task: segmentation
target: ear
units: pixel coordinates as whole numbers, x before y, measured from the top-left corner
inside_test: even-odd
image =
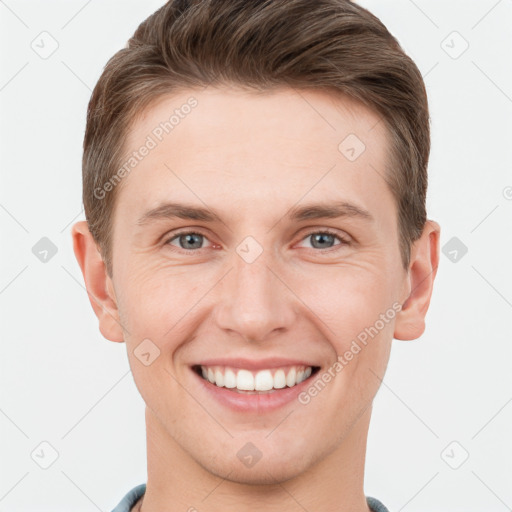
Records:
[[[103,336],[110,341],[119,342],[124,342],[123,330],[120,323],[118,310],[112,280],[107,274],[105,265],[100,252],[90,232],[86,221],[81,221],[74,224],[72,228],[73,247],[75,255],[82,272],[90,302],[95,313],[98,318],[100,331]]]
[[[440,250],[439,240],[440,236],[440,224],[427,219],[422,235],[413,245],[411,249],[411,260],[407,278],[408,296],[403,304],[401,311],[396,315],[394,338],[401,340],[413,340],[419,338],[425,330],[425,317],[429,306],[433,288],[433,283],[436,275],[439,262]]]

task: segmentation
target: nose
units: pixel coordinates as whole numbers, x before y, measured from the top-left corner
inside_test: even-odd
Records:
[[[239,254],[235,254],[232,261],[233,267],[226,278],[222,280],[218,289],[219,297],[217,302],[215,316],[217,327],[231,334],[235,334],[250,342],[262,342],[288,331],[296,322],[298,300],[290,290],[291,286],[283,280],[276,264],[266,255],[271,251],[264,251],[252,264],[244,260]]]

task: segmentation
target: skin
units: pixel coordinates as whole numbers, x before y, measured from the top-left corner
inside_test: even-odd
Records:
[[[373,401],[387,367],[392,339],[411,340],[422,335],[439,259],[439,224],[429,220],[420,239],[412,246],[410,268],[403,269],[399,251],[396,202],[382,177],[386,171],[388,139],[386,129],[376,114],[350,99],[318,91],[278,90],[262,95],[227,87],[190,90],[160,98],[135,121],[126,143],[127,154],[139,148],[155,127],[194,95],[199,104],[119,184],[112,234],[113,274],[110,278],[85,221],[74,224],[72,232],[75,252],[103,337],[115,342],[125,342],[134,379],[146,405],[148,480],[141,511],[243,511],[255,510],[278,511],[306,510],[368,512],[363,487],[366,442]],[[210,357],[244,357],[255,359],[277,356],[310,360],[326,371],[361,332],[397,303],[403,308],[306,406],[295,401],[271,413],[259,414],[235,412],[216,402],[202,388],[189,366]],[[286,216],[291,207],[343,199],[370,211],[374,222],[355,217],[290,221]],[[136,221],[148,210],[172,199],[217,211],[223,222],[162,219],[140,226]],[[352,163],[337,148],[350,132],[365,142],[366,150]],[[151,339],[161,354],[147,367],[133,353],[143,339]],[[263,252],[250,264],[235,251],[247,235],[255,238]],[[236,453],[249,441],[262,452],[262,457],[251,469],[241,463]],[[350,245],[334,237],[317,246],[313,235],[329,227]],[[191,242],[174,236],[179,227],[201,235]]]

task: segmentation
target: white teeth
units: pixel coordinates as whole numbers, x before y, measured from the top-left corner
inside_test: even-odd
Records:
[[[237,381],[236,374],[230,369],[226,369],[225,373],[224,374],[224,386],[227,388],[235,388],[237,383]]]
[[[286,379],[286,385],[289,387],[291,387],[295,385],[296,383],[296,370],[297,369],[293,368],[288,372]]]
[[[251,372],[247,370],[239,370],[237,376],[237,389],[241,390],[250,391],[254,391],[254,378]]]
[[[285,374],[283,370],[279,369],[280,370],[277,370],[274,376],[274,385],[273,387],[277,389],[281,389],[285,387],[286,385],[286,378]]]
[[[254,373],[245,369],[238,370],[233,368],[218,366],[207,367],[201,366],[202,377],[219,387],[225,387],[231,389],[235,388],[241,391],[249,391],[261,392],[270,391],[273,389],[282,389],[286,387],[292,387],[307,379],[312,373],[312,367],[295,366],[273,370],[267,369],[258,371]]]
[[[215,374],[215,383],[217,386],[222,387],[224,386],[224,376],[220,369],[216,369]]]
[[[271,370],[264,370],[260,371],[256,374],[254,387],[256,391],[266,391],[272,389],[274,385],[274,380],[270,371]]]

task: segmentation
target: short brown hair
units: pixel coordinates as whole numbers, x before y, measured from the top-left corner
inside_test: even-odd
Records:
[[[390,136],[390,159],[385,179],[397,203],[400,251],[404,268],[409,267],[411,244],[421,236],[426,220],[427,167],[430,149],[430,134],[427,96],[421,73],[379,19],[362,7],[348,0],[171,0],[141,23],[127,44],[109,60],[92,94],[88,108],[83,157],[83,203],[89,228],[100,249],[108,274],[112,276],[111,228],[116,195],[119,187],[114,187],[101,199],[96,191],[112,178],[121,165],[126,137],[132,123],[149,104],[160,96],[188,88],[234,85],[257,91],[264,91],[283,86],[339,92],[361,102],[382,118]]]

